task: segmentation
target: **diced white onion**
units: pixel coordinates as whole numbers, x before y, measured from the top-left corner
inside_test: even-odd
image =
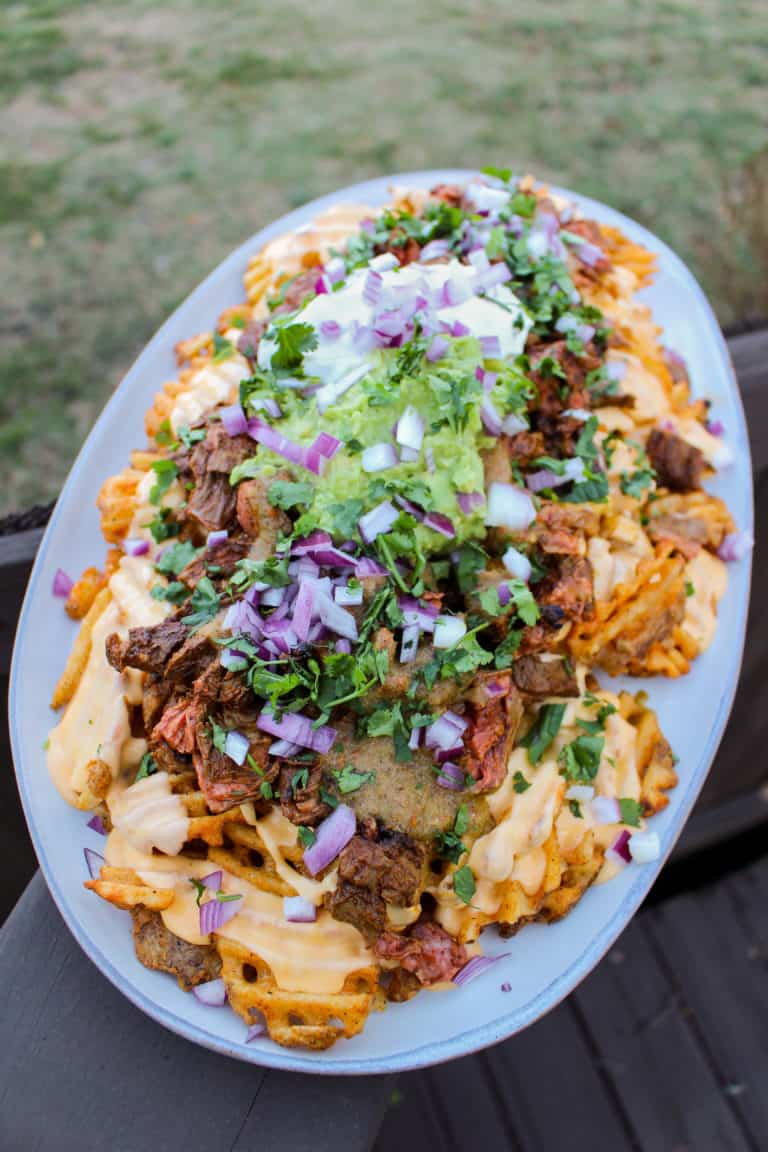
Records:
[[[514,547],[510,546],[505,552],[502,557],[502,562],[510,574],[514,577],[527,583],[529,581],[532,571],[532,567],[528,557]]]
[[[394,466],[398,463],[394,447],[389,443],[378,443],[364,449],[361,458],[361,467],[367,474],[387,469]]]
[[[587,785],[572,785],[565,791],[565,799],[570,801],[585,802],[592,800],[594,793],[594,787]]]
[[[660,843],[658,835],[654,832],[635,832],[629,839],[629,850],[633,860],[639,863],[649,863],[658,859],[660,855]]]
[[[453,616],[439,615],[435,621],[435,628],[433,640],[434,647],[440,649],[451,648],[461,640],[468,630],[465,622],[460,616]]]
[[[362,586],[355,588],[350,588],[346,586],[337,586],[334,590],[334,599],[337,604],[344,606],[357,606],[363,603],[363,590]]]
[[[491,526],[504,527],[514,532],[523,532],[536,518],[536,510],[528,493],[514,485],[501,482],[494,482],[489,486],[487,504],[486,525]]]

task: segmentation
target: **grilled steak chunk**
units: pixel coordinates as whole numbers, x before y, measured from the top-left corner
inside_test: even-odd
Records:
[[[544,619],[553,626],[557,626],[565,619],[591,619],[594,613],[594,592],[592,568],[588,558],[579,556],[563,555],[557,557],[554,568],[537,586],[536,597]]]
[[[375,949],[376,955],[383,959],[399,961],[401,967],[415,975],[423,985],[451,980],[469,959],[465,946],[456,942],[443,928],[433,922],[423,922],[415,925],[407,934],[399,935],[386,931],[376,942]]]
[[[121,639],[117,633],[110,635],[106,642],[106,653],[108,661],[117,671],[122,672],[128,667],[152,673],[163,673],[165,665],[169,658],[183,643],[189,634],[187,627],[178,621],[167,620],[157,625],[130,629],[126,639]]]
[[[704,466],[704,457],[702,452],[675,434],[655,427],[649,435],[646,447],[651,463],[657,474],[659,485],[674,491],[689,491],[701,487],[701,477]]]
[[[199,678],[212,661],[217,658],[218,650],[204,632],[199,632],[191,634],[187,633],[188,638],[174,653],[168,661],[165,670],[165,677],[174,682],[187,684]]]
[[[254,454],[254,443],[248,436],[230,437],[220,423],[209,426],[205,440],[196,445],[190,457],[190,466],[194,479],[195,486],[185,511],[186,516],[208,532],[225,528],[234,520],[236,502],[236,492],[229,482],[229,476],[233,468]]]
[[[268,490],[275,479],[291,476],[286,472],[282,472],[267,480],[260,477],[251,478],[242,482],[237,488],[236,509],[237,521],[249,540],[249,554],[252,559],[264,559],[273,553],[276,543],[281,532],[286,534],[290,531],[291,523],[285,513],[271,504],[268,498]],[[254,541],[258,541],[258,547],[254,548]]]
[[[558,658],[545,660],[536,655],[528,655],[519,658],[512,663],[511,672],[518,689],[526,696],[534,699],[551,696],[574,697],[580,695],[575,673],[564,660]]]
[[[195,986],[219,977],[221,970],[221,960],[215,948],[209,945],[193,945],[181,939],[167,929],[160,914],[143,907],[131,908],[136,956],[146,967],[167,972],[176,977],[181,988],[188,992]]]
[[[193,761],[200,787],[210,810],[215,813],[223,812],[247,800],[261,798],[261,787],[264,782],[271,782],[277,774],[277,763],[269,764],[267,753],[272,738],[260,733],[250,739],[249,757],[257,767],[253,768],[247,759],[242,767],[214,745],[211,724],[206,720],[199,720],[195,727],[195,748],[193,754]]]
[[[190,587],[196,586],[202,578],[210,573],[209,568],[213,570],[210,574],[214,580],[233,575],[237,562],[248,554],[251,541],[242,536],[230,538],[215,548],[206,549],[202,554],[188,564],[179,574],[178,579]]]
[[[464,734],[465,751],[459,762],[461,769],[476,780],[474,791],[487,791],[498,787],[506,775],[507,763],[512,750],[523,712],[522,701],[509,673],[500,673],[493,680],[504,693],[486,699],[485,703],[468,703],[465,717],[470,723]]]
[[[281,767],[279,792],[282,812],[291,822],[298,825],[313,826],[318,824],[330,814],[331,807],[321,799],[319,794],[323,779],[322,768],[318,765],[306,765],[296,762]]]
[[[383,833],[378,842],[358,835],[351,840],[339,857],[339,874],[337,888],[327,899],[327,906],[336,919],[352,923],[371,942],[386,926],[386,904],[403,908],[413,906],[422,888],[426,855],[424,848],[404,833]]]

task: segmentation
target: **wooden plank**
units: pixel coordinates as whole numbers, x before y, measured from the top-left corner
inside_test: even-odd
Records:
[[[765,895],[768,891],[768,857],[764,857],[752,865],[729,876],[724,881],[732,897],[740,919],[750,940],[750,949],[764,965],[768,962],[768,900]]]
[[[523,1152],[544,1152],[569,1147],[577,1133],[580,1148],[604,1148],[616,1152],[634,1150],[631,1133],[617,1100],[598,1065],[570,1002],[567,1001],[530,1028],[488,1051],[488,1067],[497,1097],[504,1102],[518,1148]]]
[[[756,473],[763,472],[768,468],[768,438],[765,434],[768,424],[768,329],[762,329],[730,338],[727,343],[737,377],[745,406],[750,436],[753,466]]]
[[[697,805],[692,814],[672,854],[671,862],[677,862],[699,852],[705,851],[735,836],[768,823],[768,786],[764,785],[756,791],[745,792],[712,807]]]
[[[757,1147],[768,1148],[768,1097],[764,1090],[764,1072],[768,1062],[768,985],[766,981],[765,960],[755,946],[727,884],[723,883],[681,896],[650,911],[643,921],[653,938],[677,1000],[699,1034],[701,1046],[709,1052],[718,1071],[721,1090],[730,1094],[733,1107],[741,1116]],[[765,917],[764,898],[751,904],[748,917]],[[762,860],[764,879],[768,879],[768,862]]]
[[[446,1148],[454,1152],[461,1152],[475,1146],[487,1149],[507,1149],[511,1152],[522,1152],[514,1130],[513,1113],[506,1095],[500,1095],[496,1090],[496,1082],[489,1073],[489,1053],[483,1053],[438,1066],[428,1072],[435,1095],[443,1106],[443,1122],[450,1135]]]
[[[131,1005],[84,956],[61,920],[38,873],[0,935],[0,1034],[8,1041],[0,1046],[0,1148],[54,1152],[76,1148],[80,1152],[133,1152],[150,1147],[156,1152],[244,1152],[248,1148],[363,1152],[370,1147],[393,1086],[393,1077],[311,1078],[269,1071],[206,1051],[165,1030]]]
[[[373,1152],[409,1152],[413,1148],[443,1152],[448,1146],[449,1133],[444,1126],[434,1098],[434,1094],[425,1073],[419,1071],[402,1074],[398,1079],[396,1087],[392,1093]]]
[[[575,993],[573,999],[602,1056],[605,1067],[632,1125],[637,1146],[644,1152],[666,1152],[677,1147],[703,1152],[747,1152],[753,1148],[684,1014],[684,1006],[659,965],[641,916],[628,928],[613,951]]]

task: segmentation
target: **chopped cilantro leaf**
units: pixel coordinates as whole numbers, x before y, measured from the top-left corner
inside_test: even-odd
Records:
[[[630,826],[639,827],[642,814],[642,805],[637,801],[631,798],[621,798],[618,800],[621,816],[621,822]]]
[[[175,541],[163,550],[162,555],[156,560],[155,567],[157,571],[167,575],[178,575],[189,564],[200,555],[202,549],[197,549],[190,541]]]
[[[199,908],[201,904],[201,900],[207,889],[203,883],[194,878],[190,878],[190,883],[194,888],[196,892],[196,903]]]
[[[474,875],[468,865],[464,865],[454,873],[453,880],[453,888],[458,898],[465,904],[470,904],[475,893],[476,887]]]
[[[210,723],[212,741],[215,749],[222,754],[226,754],[226,748],[227,730],[219,725],[211,718]]]
[[[162,508],[158,512],[154,518],[146,525],[149,529],[152,536],[156,543],[160,543],[179,534],[179,527],[172,518],[170,509]]]
[[[150,503],[157,506],[161,503],[162,497],[168,490],[178,475],[178,467],[174,461],[167,459],[161,459],[153,462],[151,466],[157,480],[150,490],[149,497]]]
[[[295,795],[298,789],[307,789],[309,779],[309,768],[302,768],[294,773],[291,780],[291,792]]]
[[[158,766],[154,758],[150,752],[146,752],[142,757],[134,782],[141,780],[158,772]]]
[[[531,786],[531,782],[527,780],[523,773],[518,770],[513,777],[513,786],[516,793],[521,794],[528,790]]]
[[[520,742],[521,746],[526,747],[528,751],[528,759],[531,764],[536,765],[555,738],[561,726],[566,707],[564,703],[549,703],[542,706],[539,710],[535,722]]]
[[[362,773],[355,770],[352,764],[348,764],[342,769],[335,769],[332,773],[335,779],[340,792],[344,795],[358,791],[361,787],[375,778],[375,772],[366,772]]]
[[[470,819],[468,805],[463,801],[457,810],[454,825],[454,831],[458,836],[462,836],[468,831]]]
[[[179,439],[188,450],[196,444],[206,438],[206,428],[199,428],[191,429],[188,425],[179,427],[178,432]]]
[[[621,472],[620,485],[621,490],[624,494],[637,499],[642,499],[644,490],[651,487],[655,481],[656,475],[655,471],[651,468],[641,468],[630,474],[625,471]]]
[[[605,743],[603,736],[585,734],[576,738],[562,749],[558,758],[562,773],[566,779],[574,783],[591,784],[597,774]]]
[[[572,815],[576,818],[582,818],[582,813],[580,804],[578,800],[571,799],[569,802],[569,809]]]
[[[178,581],[173,581],[165,585],[158,583],[151,588],[150,593],[153,599],[160,601],[165,601],[177,605],[183,603],[187,598],[189,594],[189,590],[186,585]]]
[[[272,800],[274,797],[274,792],[271,783],[267,781],[262,781],[259,789],[261,797],[266,800]]]
[[[220,607],[220,599],[209,577],[205,576],[199,582],[195,588],[189,602],[189,607],[193,610],[187,615],[182,618],[182,622],[191,628],[196,629],[213,619]]]
[[[301,368],[304,354],[317,346],[317,336],[312,325],[305,323],[294,323],[275,327],[269,334],[274,336],[277,347],[272,356],[271,365],[273,371],[293,372]]]
[[[357,498],[351,498],[344,501],[329,505],[326,513],[332,517],[334,532],[340,536],[346,538],[352,537],[357,530],[357,524],[363,514],[365,507],[364,501]]]
[[[233,355],[235,350],[230,341],[223,337],[219,333],[215,333],[213,337],[213,350],[212,363],[219,363],[229,358]]]
[[[316,834],[311,828],[304,826],[298,826],[297,833],[299,841],[304,848],[306,849],[312,846],[315,842],[316,838]]]
[[[494,666],[498,669],[504,669],[510,667],[519,648],[522,638],[522,630],[510,630],[505,638],[497,647],[494,654]]]
[[[685,583],[685,590],[686,596],[690,598],[694,596],[696,592],[695,586],[689,579]]]
[[[307,505],[313,500],[314,486],[310,481],[300,481],[294,482],[282,480],[275,480],[270,486],[267,493],[268,501],[272,506],[287,510],[298,505]]]

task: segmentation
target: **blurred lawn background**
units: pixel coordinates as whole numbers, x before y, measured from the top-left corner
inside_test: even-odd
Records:
[[[653,228],[693,266],[726,326],[768,314],[768,31],[765,0],[476,0],[469,5],[433,0],[390,0],[386,5],[339,0],[279,4],[172,0],[163,3],[32,0],[0,7],[0,275],[4,296],[0,358],[0,513],[54,497],[94,416],[144,343],[178,302],[228,251],[283,211],[349,182],[397,170],[492,163],[528,171],[603,199]]]

